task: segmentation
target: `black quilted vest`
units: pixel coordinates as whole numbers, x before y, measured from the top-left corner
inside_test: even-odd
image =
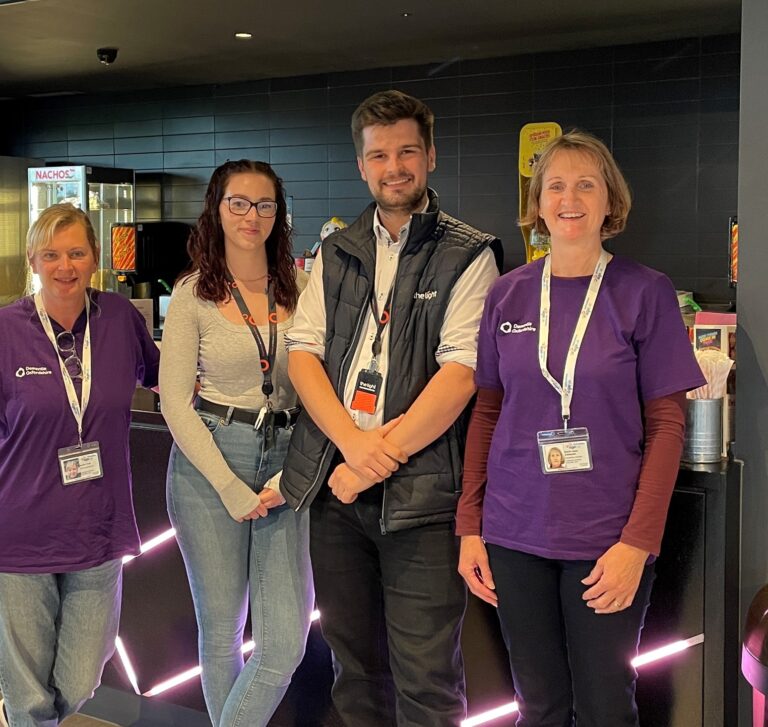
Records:
[[[458,278],[487,246],[492,246],[500,267],[501,245],[496,238],[481,232],[438,210],[437,195],[430,190],[430,204],[426,213],[413,215],[407,241],[400,254],[391,310],[389,364],[384,412],[385,423],[407,410],[439,369],[435,356],[450,292]],[[373,231],[374,203],[349,227],[330,236],[323,242],[323,282],[326,310],[325,369],[340,399],[365,319],[370,311],[368,303],[375,276],[376,241]],[[461,416],[446,433],[415,455],[383,484],[381,524],[382,533],[453,519],[461,485],[462,462],[467,416]],[[327,479],[336,449],[305,412],[298,418],[284,466],[280,489],[294,510],[308,506]]]

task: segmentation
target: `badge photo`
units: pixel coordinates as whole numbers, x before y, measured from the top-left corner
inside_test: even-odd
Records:
[[[568,472],[591,471],[593,467],[591,450],[588,430],[582,427],[571,429],[545,430],[537,433],[537,441],[540,457],[541,466],[543,474],[556,474]]]
[[[98,442],[88,442],[81,446],[68,447],[59,449],[58,454],[62,483],[66,486],[101,478],[103,474],[100,450]]]

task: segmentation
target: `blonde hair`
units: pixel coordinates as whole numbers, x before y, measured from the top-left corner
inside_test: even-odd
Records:
[[[532,226],[539,234],[549,234],[548,228],[539,214],[540,208],[539,204],[545,175],[555,155],[560,151],[574,151],[591,157],[599,168],[607,187],[609,212],[605,219],[601,228],[601,240],[616,236],[624,230],[631,207],[631,195],[626,181],[615,160],[605,144],[591,134],[577,130],[573,130],[556,138],[546,147],[537,161],[528,191],[528,200],[526,214],[517,221],[520,226]]]
[[[96,262],[99,260],[99,249],[94,229],[88,216],[81,210],[69,203],[60,203],[51,206],[42,211],[38,218],[29,228],[26,240],[26,250],[28,258],[32,257],[41,249],[49,245],[58,231],[74,224],[80,224],[84,228],[88,242]]]

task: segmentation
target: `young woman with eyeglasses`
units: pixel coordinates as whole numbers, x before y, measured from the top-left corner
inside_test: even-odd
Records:
[[[192,269],[177,282],[166,317],[160,377],[162,410],[174,438],[167,476],[168,509],[186,565],[198,623],[203,692],[213,726],[266,725],[280,702],[304,653],[314,598],[308,551],[308,516],[289,509],[277,487],[294,420],[298,413],[296,395],[288,377],[284,339],[291,326],[299,294],[308,277],[294,266],[283,186],[267,163],[243,160],[224,164],[215,170],[208,186],[203,211],[188,243]],[[241,649],[249,602],[254,650],[245,665]]]
[[[27,235],[27,257],[42,286],[39,292],[0,310],[0,592],[0,688],[11,725],[55,725],[82,706],[99,684],[103,667],[114,651],[120,610],[122,557],[139,553],[139,541],[132,504],[129,447],[130,405],[137,384],[156,386],[160,354],[139,312],[124,297],[88,288],[99,257],[95,233],[85,213],[69,204],[57,204],[43,211]]]

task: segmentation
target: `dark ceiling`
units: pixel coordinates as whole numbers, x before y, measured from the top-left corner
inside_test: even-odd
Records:
[[[263,2],[253,0],[27,0],[5,4],[0,1],[0,97],[47,93],[85,92],[229,82],[334,71],[436,62],[583,47],[592,47],[680,37],[740,32],[740,0],[475,0],[398,0],[397,4],[354,0]],[[119,47],[118,59],[111,67],[99,64],[95,49],[106,46]],[[235,40],[234,32],[252,32],[252,40]]]

